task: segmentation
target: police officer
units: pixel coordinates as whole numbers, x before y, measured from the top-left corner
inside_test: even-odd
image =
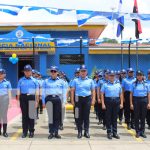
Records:
[[[29,138],[33,138],[34,137],[34,133],[35,129],[34,128],[36,116],[36,109],[38,105],[39,97],[39,85],[36,79],[32,77],[32,69],[30,65],[26,65],[24,68],[24,77],[23,77],[19,80],[17,88],[18,88],[17,97],[17,98],[20,102],[20,105],[22,113],[22,125],[23,131],[22,138],[26,138],[28,134],[28,130],[29,132]]]
[[[102,129],[105,130],[106,130],[106,122],[105,111],[106,110],[102,109],[102,103],[100,93],[101,93],[101,89],[103,85],[104,84],[108,82],[108,79],[109,75],[108,77],[109,71],[108,69],[107,69],[103,71],[104,75],[104,78],[100,80],[99,81],[97,87],[98,101],[99,105],[100,103],[101,111],[100,109],[101,113],[100,111],[102,118],[103,122],[103,126]],[[105,94],[104,97],[105,99]]]
[[[131,110],[135,110],[134,111],[135,120],[134,118],[135,124],[136,138],[139,138],[139,136],[143,136],[141,137],[146,138],[145,131],[145,121],[147,110],[147,108],[150,109],[150,90],[149,86],[144,80],[144,75],[142,71],[138,70],[136,73],[136,77],[137,77],[136,81],[131,85],[130,102],[130,106]]]
[[[90,138],[89,129],[89,119],[91,104],[94,105],[95,101],[95,86],[93,80],[88,78],[87,75],[87,69],[85,65],[82,65],[80,68],[80,77],[73,80],[71,92],[71,101],[72,103],[75,107],[75,114],[77,125],[78,130],[78,134],[77,138],[82,138],[82,126],[84,123],[84,131],[85,129],[84,135],[86,138]],[[74,103],[74,99],[75,97],[75,101]]]
[[[122,90],[121,85],[117,82],[115,80],[115,73],[114,71],[110,71],[109,74],[109,81],[102,86],[101,90],[101,94],[102,108],[106,110],[106,111],[105,115],[106,119],[107,135],[108,139],[112,139],[112,137],[117,138],[115,139],[120,139],[120,137],[117,133],[117,120],[119,108],[120,105],[120,108],[123,108],[123,101]],[[104,97],[105,94],[105,99]]]
[[[150,129],[150,109],[148,109],[147,112],[146,120],[148,125],[148,129]],[[149,86],[150,86],[150,70],[148,70],[148,77],[146,81]]]
[[[44,80],[42,88],[42,93],[43,99],[42,97],[43,103],[44,104],[45,104],[47,109],[49,120],[49,133],[48,139],[51,139],[55,137],[55,138],[60,139],[61,137],[58,132],[59,131],[59,127],[61,123],[61,113],[62,105],[65,103],[66,99],[66,86],[64,80],[60,79],[58,76],[58,68],[55,66],[51,66],[50,69],[50,77],[48,79]]]
[[[120,78],[119,79],[121,85],[123,80],[124,79],[126,78],[126,70],[124,69],[122,69],[120,73]],[[119,115],[118,113],[119,119],[119,124],[122,125],[123,116],[124,112],[124,108],[123,108],[119,110]]]
[[[134,76],[134,70],[131,68],[129,68],[127,69],[128,77],[124,79],[123,78],[122,85],[124,96],[124,109],[125,113],[124,111],[125,117],[125,121],[127,124],[127,128],[129,131],[132,127],[134,130],[134,114],[133,110],[130,109],[130,86],[131,86],[134,81],[135,83],[136,78]]]
[[[0,135],[2,134],[1,131],[3,125],[3,135],[4,137],[8,137],[7,130],[7,114],[8,110],[9,102],[11,98],[11,86],[10,82],[5,79],[6,75],[6,71],[4,69],[0,69]]]

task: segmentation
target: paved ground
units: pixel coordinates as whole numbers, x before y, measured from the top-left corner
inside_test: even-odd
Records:
[[[0,150],[8,150],[6,149],[16,150],[20,149],[21,150],[56,150],[71,150],[69,149],[74,150],[80,149],[87,150],[96,150],[100,149],[119,150],[123,149],[124,150],[134,149],[139,150],[150,150],[150,130],[146,130],[146,131],[148,138],[146,139],[136,139],[134,135],[135,134],[133,130],[129,132],[126,128],[124,124],[122,126],[118,126],[121,139],[119,140],[114,139],[111,141],[106,138],[106,131],[101,130],[102,126],[101,125],[97,125],[97,121],[95,118],[95,113],[94,115],[92,111],[91,113],[91,121],[90,128],[91,138],[88,140],[84,138],[80,139],[80,140],[76,138],[77,135],[77,131],[75,129],[73,115],[71,111],[70,111],[66,113],[66,117],[64,125],[64,130],[59,133],[62,135],[62,139],[58,140],[56,139],[48,140],[47,138],[48,134],[47,121],[46,112],[43,113],[45,114],[40,115],[40,119],[37,121],[35,134],[35,138],[31,139],[28,138],[24,139],[21,138],[21,116],[17,116],[9,125],[8,131],[9,135],[9,138],[7,139],[1,136],[0,137]]]

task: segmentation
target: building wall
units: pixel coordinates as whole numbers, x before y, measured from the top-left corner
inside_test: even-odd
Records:
[[[89,55],[89,59],[88,63],[90,74],[91,72],[91,70],[95,67],[99,69],[106,69],[119,70],[121,69],[121,55],[117,54],[118,55],[102,55],[99,54],[95,55]],[[146,54],[147,55],[139,55],[139,59],[138,63],[139,65],[138,69],[143,70],[145,73],[146,74],[148,69],[150,68],[150,55]],[[128,68],[128,55],[123,55],[123,68],[126,69]],[[133,67],[136,71],[136,55],[131,55],[131,67]]]

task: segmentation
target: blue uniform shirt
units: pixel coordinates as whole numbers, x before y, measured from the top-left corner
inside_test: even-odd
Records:
[[[80,76],[79,78],[74,79],[72,83],[72,87],[75,88],[75,95],[78,96],[87,96],[91,95],[91,90],[94,90],[95,89],[95,85],[92,79],[91,79],[87,77],[84,79],[83,80]]]
[[[122,84],[122,88],[123,86],[124,91],[130,91],[130,90],[132,83],[133,83],[137,80],[136,79],[135,77],[128,77],[124,79],[123,78]]]
[[[102,89],[101,87],[101,92],[105,94],[105,97],[120,97],[120,95],[122,91],[122,89],[120,83],[116,82],[112,83],[108,81],[108,83],[103,84]]]
[[[21,91],[19,92],[22,94],[33,94],[34,95],[39,88],[39,84],[36,79],[31,76],[31,77],[28,78],[24,77],[21,78],[18,83],[17,89]]]
[[[9,90],[13,89],[11,87],[11,83],[5,79],[1,81],[0,82],[0,96],[5,95],[9,94],[8,93],[8,89]]]
[[[150,91],[150,89],[148,83],[147,83],[144,81],[140,82],[137,82],[137,85],[135,82],[131,85],[131,89],[130,90],[133,94],[133,96],[139,97],[143,97],[147,96],[147,95]]]
[[[44,105],[45,103],[45,97],[48,95],[57,95],[62,97],[64,102],[66,102],[66,94],[67,90],[66,90],[68,86],[67,87],[67,83],[65,83],[65,81],[57,77],[54,81],[51,77],[45,80],[44,81],[42,87],[42,100]]]
[[[104,79],[100,79],[98,82],[97,86],[101,89],[103,85],[104,84],[108,82],[108,80]]]

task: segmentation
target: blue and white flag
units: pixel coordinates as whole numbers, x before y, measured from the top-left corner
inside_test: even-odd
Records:
[[[69,46],[69,45],[79,41],[79,39],[63,39],[61,40],[57,40],[57,46]]]
[[[118,14],[120,14],[119,18],[117,18],[118,23],[117,32],[117,37],[119,37],[124,29],[124,16],[122,15],[121,14],[122,0],[120,0],[118,10]]]
[[[93,11],[83,10],[76,10],[77,20],[78,25],[79,27],[83,25],[89,20],[92,18],[97,17],[102,18],[100,17],[104,17],[110,20],[113,20],[118,18],[118,13],[108,12]]]
[[[103,39],[99,39],[95,41],[95,44],[98,45],[102,44],[104,41]]]
[[[67,9],[61,9],[53,8],[39,7],[31,7],[27,9],[30,11],[33,11],[42,10],[42,9],[46,11],[51,14],[56,15],[60,15],[64,13],[64,12],[68,12],[73,10]]]
[[[23,7],[24,6],[16,6],[10,5],[0,4],[0,11],[3,12],[10,14],[15,16],[18,15],[18,14]]]

